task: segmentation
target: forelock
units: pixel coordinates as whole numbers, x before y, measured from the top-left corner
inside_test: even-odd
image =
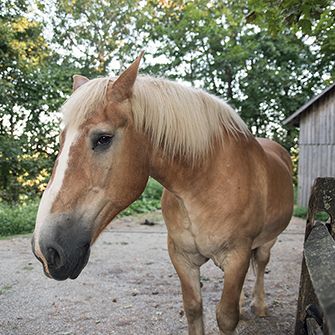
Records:
[[[109,82],[109,78],[105,77],[91,80],[86,83],[78,88],[66,101],[61,108],[61,111],[63,115],[63,122],[66,127],[78,127],[95,111],[100,107],[104,105],[106,99],[107,87]]]

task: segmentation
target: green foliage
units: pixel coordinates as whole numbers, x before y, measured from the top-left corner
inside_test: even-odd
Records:
[[[36,215],[38,206],[38,201],[36,200],[25,203],[20,206],[12,206],[2,202],[0,202],[0,236],[7,236],[16,234],[20,234],[29,233],[33,231],[35,224]]]
[[[305,219],[307,218],[308,210],[307,208],[295,205],[294,208],[293,216],[298,217]],[[325,212],[320,212],[316,214],[315,219],[320,221],[327,222],[329,218],[329,215]]]
[[[153,211],[154,210],[160,209],[160,201],[162,193],[162,186],[155,180],[150,178],[147,185],[145,190],[138,200],[136,201],[130,206],[121,213],[120,216],[126,216]]]
[[[304,207],[302,207],[295,205],[294,207],[293,216],[306,219],[307,215],[308,209]]]
[[[136,34],[133,28],[134,14],[139,10],[137,1],[125,0],[111,1],[95,0],[79,1],[75,0],[70,2],[66,0],[61,0],[53,3],[39,2],[42,10],[42,18],[53,30],[52,42],[57,49],[61,49],[62,53],[61,59],[80,64],[80,73],[92,78],[101,75],[108,75],[110,70],[113,69],[118,73],[126,55],[133,54],[132,45],[136,38]],[[50,6],[55,9],[52,17],[45,16],[45,12],[51,11]]]
[[[334,68],[335,62],[334,56],[335,50],[335,13],[334,2],[330,0],[307,0],[303,1],[295,0],[284,0],[280,1],[276,0],[248,0],[249,11],[247,17],[247,22],[260,25],[268,29],[272,35],[278,35],[285,31],[290,30],[300,35],[302,40],[309,43],[313,42],[313,49],[318,58],[317,62],[320,68],[326,69],[331,73],[330,83],[335,74]]]
[[[64,100],[65,94],[70,92],[70,77],[75,72],[73,65],[57,64],[57,57],[51,53],[43,36],[43,26],[36,21],[27,18],[23,10],[27,10],[26,1],[20,1],[15,5],[7,5],[0,18],[0,158],[0,199],[12,203],[17,203],[22,195],[29,197],[34,196],[41,191],[51,170],[57,149],[58,126],[59,122],[56,112]]]
[[[292,164],[293,170],[293,183],[296,188],[298,184],[298,172],[299,154],[299,148],[297,143],[294,143],[296,144],[292,146],[290,151]],[[295,190],[296,192],[296,189]],[[296,194],[295,195],[296,197]]]

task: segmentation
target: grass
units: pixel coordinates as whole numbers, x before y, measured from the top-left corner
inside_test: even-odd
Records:
[[[35,223],[39,200],[35,199],[36,200],[29,201],[19,205],[10,205],[0,202],[0,237],[30,233],[33,231]],[[150,179],[145,190],[138,200],[126,209],[120,214],[121,217],[126,216],[153,211],[160,208],[160,199],[162,192],[162,187],[159,183],[152,179]]]

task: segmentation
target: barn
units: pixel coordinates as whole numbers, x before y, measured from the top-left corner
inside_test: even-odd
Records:
[[[283,121],[284,125],[292,125],[300,128],[299,137],[299,155],[298,178],[298,205],[307,207],[311,187],[313,182],[316,177],[335,177],[335,83],[334,83],[318,95],[309,101],[290,116]]]

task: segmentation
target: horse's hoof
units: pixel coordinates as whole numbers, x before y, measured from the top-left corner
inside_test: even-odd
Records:
[[[267,306],[265,304],[263,305],[258,305],[258,306],[254,303],[252,303],[251,308],[252,312],[258,316],[259,317],[267,317],[269,315]]]

